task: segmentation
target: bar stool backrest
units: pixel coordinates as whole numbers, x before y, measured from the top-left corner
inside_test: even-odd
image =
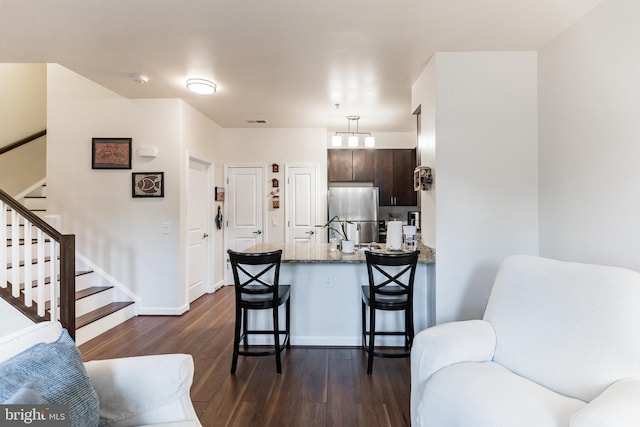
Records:
[[[228,250],[230,260],[233,274],[237,298],[242,294],[273,294],[274,301],[278,299],[278,290],[280,265],[282,250],[262,253],[244,253]]]
[[[404,253],[379,253],[367,251],[365,253],[367,264],[369,283],[370,301],[376,301],[378,295],[395,296],[399,296],[406,295],[409,302],[412,301],[415,275],[419,251]]]

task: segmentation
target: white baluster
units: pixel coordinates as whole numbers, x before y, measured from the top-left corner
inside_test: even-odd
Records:
[[[12,295],[13,297],[18,298],[20,294],[19,266],[20,260],[20,254],[19,215],[15,210],[11,210],[11,234],[12,238],[11,255],[12,253],[11,259],[12,269],[11,273]]]
[[[24,302],[27,307],[31,307],[32,303],[32,285],[33,287],[32,278],[32,224],[28,220],[24,219],[24,236],[24,248],[23,252],[24,254],[23,263],[24,267],[23,269],[24,273],[23,277],[24,283],[24,294],[25,300]]]
[[[45,251],[46,253],[45,235],[43,231],[37,228],[36,238],[37,264],[37,279],[36,296],[38,303],[37,307],[39,316],[45,316]],[[53,259],[51,261],[53,264]]]
[[[0,209],[2,213],[0,220],[0,259],[2,263],[0,267],[0,287],[5,288],[7,287],[7,239],[8,238],[7,231],[7,208],[5,203],[0,199]]]
[[[57,300],[58,279],[59,251],[59,246],[55,240],[52,237],[50,240],[50,247],[49,251],[51,260],[50,265],[50,312],[51,320],[58,320]]]

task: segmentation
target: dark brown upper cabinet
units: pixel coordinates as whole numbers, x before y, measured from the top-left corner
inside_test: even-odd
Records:
[[[375,149],[375,176],[374,185],[379,187],[380,206],[415,206],[417,203],[417,195],[413,187],[413,173],[416,166],[416,149]]]
[[[373,182],[375,178],[375,154],[374,150],[366,149],[330,149],[328,152],[328,181],[333,182]]]

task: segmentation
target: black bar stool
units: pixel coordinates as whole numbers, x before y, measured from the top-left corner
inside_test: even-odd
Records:
[[[365,251],[369,283],[369,286],[362,286],[362,341],[363,349],[368,353],[367,374],[372,375],[373,356],[392,358],[409,357],[414,336],[413,313],[413,295],[414,281],[419,251],[403,253],[382,253]],[[376,310],[399,311],[404,311],[404,331],[376,331]],[[375,349],[375,336],[404,336],[404,351],[383,351]],[[367,329],[367,307],[369,316],[369,324]]]
[[[275,355],[277,372],[281,374],[281,353],[284,348],[290,348],[290,285],[279,285],[279,273],[282,250],[260,253],[244,253],[228,250],[234,278],[236,309],[234,342],[231,375],[236,373],[238,355],[249,356],[264,356]],[[248,329],[248,310],[264,310],[269,308],[272,312],[273,329]],[[273,350],[263,351],[249,349],[248,335],[273,335]],[[285,329],[281,330],[279,319],[279,307],[285,304]],[[243,350],[240,350],[240,341],[243,341]]]

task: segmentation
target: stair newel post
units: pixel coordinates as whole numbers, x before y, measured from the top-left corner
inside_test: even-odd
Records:
[[[64,328],[66,328],[71,338],[75,340],[75,235],[62,235],[60,241],[60,321]]]

